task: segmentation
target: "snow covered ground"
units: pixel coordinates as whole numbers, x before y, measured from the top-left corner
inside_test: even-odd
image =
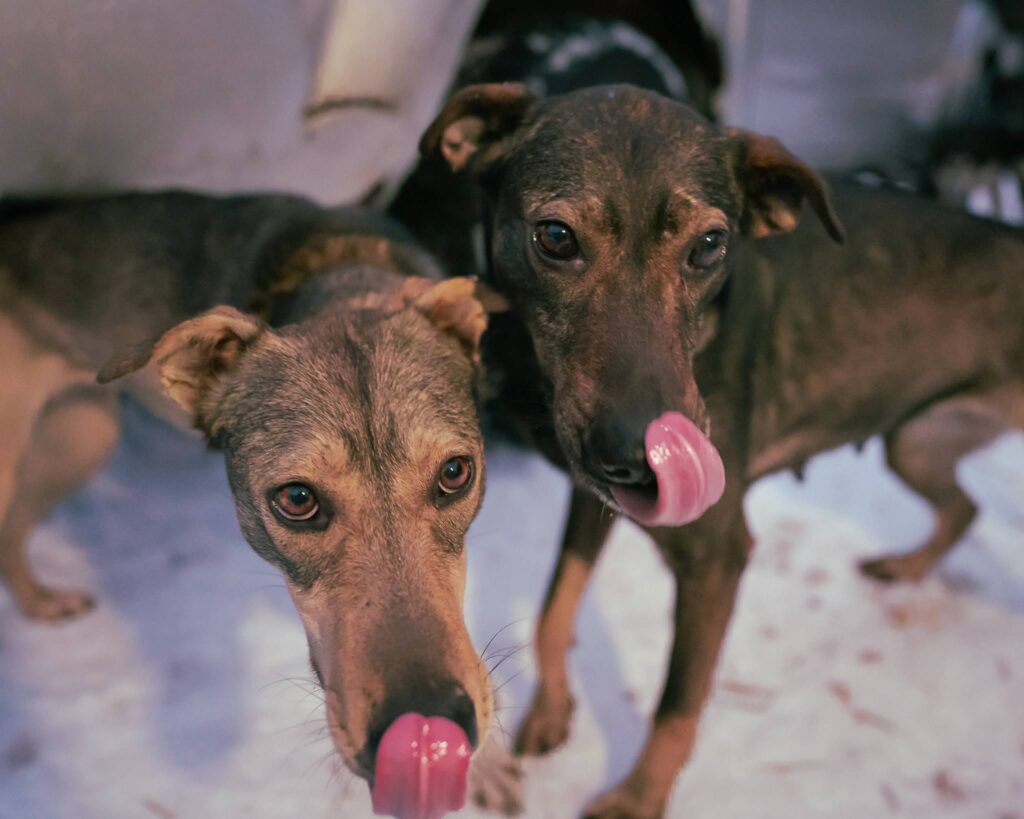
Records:
[[[1024,439],[1010,436],[964,464],[963,475],[985,512],[939,575],[914,588],[882,589],[857,576],[854,559],[917,543],[930,526],[926,508],[885,473],[876,441],[861,455],[845,450],[814,461],[802,486],[787,476],[764,480],[748,496],[749,515],[759,539],[694,760],[679,782],[668,814],[689,819],[920,817],[940,819],[1022,819],[1024,808]],[[367,788],[337,766],[323,731],[323,708],[310,682],[304,637],[279,577],[249,550],[237,529],[220,457],[129,405],[123,442],[109,467],[37,531],[33,556],[47,580],[94,589],[101,605],[84,619],[57,629],[25,622],[0,598],[0,818],[5,819],[119,819],[123,817],[369,817]],[[551,758],[527,762],[527,815],[570,818],[595,793],[624,774],[637,751],[660,684],[669,637],[670,582],[650,544],[632,525],[619,524],[583,610],[574,665],[579,704],[570,743]],[[565,478],[534,456],[500,445],[491,451],[488,501],[472,532],[467,618],[478,646],[507,625],[494,645],[505,649],[527,642],[553,557],[569,488]],[[513,731],[529,698],[534,674],[528,647],[498,668],[502,724]]]

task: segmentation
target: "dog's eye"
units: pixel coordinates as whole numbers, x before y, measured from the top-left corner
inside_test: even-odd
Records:
[[[441,497],[445,497],[454,495],[463,491],[469,484],[473,476],[473,462],[468,458],[460,456],[449,459],[443,464],[439,473],[437,487]]]
[[[561,261],[568,260],[578,255],[579,251],[578,243],[574,233],[566,224],[556,221],[542,221],[535,226],[533,237],[536,245],[542,254],[552,259]]]
[[[272,496],[272,501],[275,508],[285,519],[292,521],[308,521],[314,518],[318,513],[320,506],[316,495],[310,487],[301,483],[290,483],[276,489]]]
[[[728,237],[725,231],[719,230],[713,230],[699,237],[690,254],[688,261],[692,268],[702,271],[707,271],[718,265],[725,257],[728,247]]]

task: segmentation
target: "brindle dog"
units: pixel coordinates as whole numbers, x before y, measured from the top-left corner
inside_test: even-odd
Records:
[[[482,186],[490,217],[487,227],[491,281],[513,304],[509,319],[495,322],[485,341],[485,359],[503,374],[502,405],[523,422],[542,451],[569,469],[576,484],[559,560],[537,631],[539,689],[517,739],[526,754],[550,751],[566,739],[572,708],[566,661],[576,609],[611,522],[617,491],[656,492],[644,431],[665,411],[681,412],[711,437],[726,466],[725,496],[702,517],[682,528],[648,528],[676,579],[675,635],[665,687],[646,746],[629,777],[586,810],[590,817],[657,817],[663,813],[672,783],[689,756],[751,543],[741,507],[745,489],[761,475],[799,466],[815,453],[881,433],[892,469],[935,508],[936,532],[919,550],[866,563],[865,571],[881,579],[919,578],[952,547],[975,515],[975,506],[955,481],[957,460],[1008,427],[1024,426],[1024,239],[1021,232],[899,193],[838,187],[833,203],[821,179],[774,139],[713,125],[687,106],[630,86],[593,87],[548,99],[536,99],[519,83],[467,87],[454,95],[420,142],[425,158],[441,156],[455,170],[467,170]],[[797,224],[805,199],[818,219]],[[837,211],[849,229],[845,245]]]
[[[0,384],[0,573],[24,615],[53,622],[82,614],[92,603],[85,593],[48,588],[33,576],[25,556],[26,538],[49,507],[99,468],[117,437],[116,389],[101,384],[146,367],[207,440],[223,450],[241,529],[254,550],[281,570],[308,637],[312,666],[324,690],[331,738],[349,768],[372,780],[377,747],[395,718],[407,712],[450,719],[475,747],[487,734],[493,711],[490,679],[470,641],[461,612],[466,574],[465,536],[484,492],[484,452],[476,411],[479,341],[488,320],[472,280],[442,279],[432,259],[390,222],[359,209],[324,210],[302,199],[282,196],[206,197],[182,192],[43,202],[6,202],[0,230],[0,268],[4,290],[0,326],[4,378]],[[488,800],[514,808],[514,796],[513,768],[491,756]],[[117,383],[157,406],[160,386],[143,373]]]

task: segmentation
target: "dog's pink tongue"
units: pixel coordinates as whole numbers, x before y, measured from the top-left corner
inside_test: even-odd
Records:
[[[459,810],[465,802],[468,769],[471,753],[470,744],[463,730],[450,720],[440,717],[427,718],[417,713],[406,713],[391,723],[377,749],[372,800],[374,813],[406,819],[439,819],[451,811]]]
[[[720,499],[725,485],[724,467],[718,452],[712,443],[688,418],[677,412],[667,412],[649,424],[645,434],[645,445],[647,461],[655,475],[657,486],[655,495],[625,487],[612,486],[611,491],[617,503],[626,514],[644,526],[677,526],[694,521]]]

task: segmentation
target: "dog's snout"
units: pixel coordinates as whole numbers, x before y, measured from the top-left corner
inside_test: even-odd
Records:
[[[624,485],[648,484],[653,478],[653,474],[647,462],[644,442],[647,425],[651,419],[646,414],[636,413],[625,415],[610,415],[594,425],[588,441],[590,460],[594,464],[596,476],[609,483]]]
[[[392,695],[378,711],[374,718],[362,756],[365,767],[372,771],[378,746],[389,726],[399,717],[407,713],[417,713],[425,717],[444,717],[459,726],[465,734],[472,747],[476,747],[478,742],[477,717],[474,702],[462,685],[449,679],[432,683],[422,683],[406,687],[402,692]]]

